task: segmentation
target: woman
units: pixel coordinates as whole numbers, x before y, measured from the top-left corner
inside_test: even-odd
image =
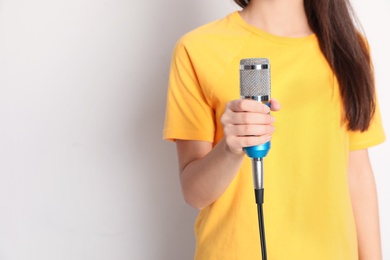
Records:
[[[234,259],[261,259],[256,207],[254,197],[250,161],[243,152],[244,147],[262,144],[272,139],[272,147],[265,161],[264,175],[265,197],[264,208],[268,258],[277,260],[292,259],[341,260],[354,259],[381,260],[378,212],[375,185],[368,155],[367,148],[383,142],[385,138],[375,98],[373,73],[367,45],[354,26],[348,0],[235,0],[243,9],[222,19],[203,26],[183,36],[177,44],[172,60],[164,138],[176,141],[182,190],[186,203],[200,210],[195,226],[197,244],[195,259],[225,260]],[[260,58],[269,58],[272,70],[272,96],[271,109],[255,101],[239,99],[239,61],[244,58]]]

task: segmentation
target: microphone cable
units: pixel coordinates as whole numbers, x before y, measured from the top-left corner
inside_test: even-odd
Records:
[[[257,206],[257,213],[259,221],[259,227],[260,239],[261,255],[261,259],[266,260],[267,260],[267,247],[265,243],[265,236],[264,221],[263,204],[262,202],[260,203],[256,202]],[[262,200],[264,199],[264,189],[260,189],[262,190],[255,190],[255,193],[260,193],[262,194],[260,195]],[[258,195],[256,194],[256,199]]]
[[[266,241],[265,234],[264,215],[263,211],[264,193],[264,189],[265,188],[261,187],[260,188],[256,188],[254,189],[256,202],[257,206],[258,216],[258,222],[260,238],[260,244],[261,250],[262,260],[267,260]],[[253,164],[259,165],[260,163],[260,167],[258,169],[260,168],[261,172],[261,179],[263,179],[263,171],[262,173],[263,167],[263,159],[261,158],[252,158],[253,162]]]

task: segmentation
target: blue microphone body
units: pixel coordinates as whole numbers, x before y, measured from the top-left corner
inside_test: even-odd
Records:
[[[266,157],[271,147],[271,143],[270,141],[261,145],[253,146],[244,148],[244,150],[248,157],[253,158],[262,158]]]

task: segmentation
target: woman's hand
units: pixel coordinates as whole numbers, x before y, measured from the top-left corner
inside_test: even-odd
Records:
[[[243,148],[246,147],[263,144],[271,140],[272,134],[275,129],[272,124],[275,120],[273,116],[269,114],[270,110],[275,111],[280,110],[280,105],[277,100],[271,98],[271,109],[266,105],[254,100],[246,99],[239,99],[227,103],[225,110],[221,118],[221,122],[223,126],[226,143],[232,153],[239,154],[243,153]]]

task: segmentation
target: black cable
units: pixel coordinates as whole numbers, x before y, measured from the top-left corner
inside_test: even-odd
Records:
[[[262,259],[265,260],[267,259],[266,247],[265,236],[264,222],[263,211],[263,204],[257,204],[258,210],[259,229],[260,235],[260,242],[262,254]]]
[[[259,225],[260,241],[261,250],[262,256],[262,260],[267,260],[266,246],[265,237],[264,218],[263,211],[264,189],[255,189],[255,194],[258,211],[258,221]]]

